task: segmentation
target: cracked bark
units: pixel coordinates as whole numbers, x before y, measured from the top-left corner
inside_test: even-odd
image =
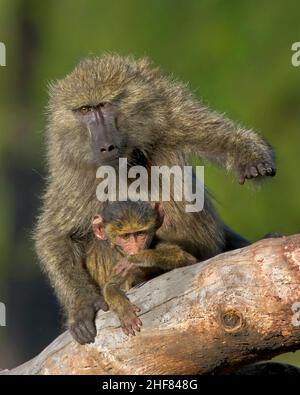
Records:
[[[142,331],[137,336],[128,338],[122,333],[117,318],[111,313],[99,312],[97,319],[98,334],[94,344],[82,346],[75,343],[68,332],[61,335],[34,359],[10,371],[2,371],[1,374],[198,374],[231,373],[245,365],[263,359],[269,359],[278,354],[300,348],[300,235],[262,240],[246,248],[228,252],[192,266],[174,270],[152,280],[128,293],[130,300],[141,308],[140,318],[143,322]]]

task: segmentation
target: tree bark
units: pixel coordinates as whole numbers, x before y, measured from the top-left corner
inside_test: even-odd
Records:
[[[3,371],[2,374],[203,374],[230,373],[249,363],[259,360],[268,359],[278,354],[300,348],[300,235],[262,240],[243,249],[228,252],[192,266],[174,270],[152,280],[128,293],[130,300],[141,308],[140,317],[143,323],[142,331],[134,337],[126,337],[121,330],[119,323],[112,312],[99,312],[97,319],[98,334],[94,344],[83,346],[75,343],[68,332],[63,333],[40,354],[30,361],[10,371]]]

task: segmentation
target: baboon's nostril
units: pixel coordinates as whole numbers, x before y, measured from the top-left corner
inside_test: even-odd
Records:
[[[107,146],[100,148],[100,152],[104,153],[106,152],[110,152],[114,150],[115,150],[115,146],[114,145],[110,145],[108,146]]]

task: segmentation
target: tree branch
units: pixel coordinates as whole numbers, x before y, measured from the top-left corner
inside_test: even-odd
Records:
[[[300,348],[300,234],[288,237],[262,240],[248,247],[223,254],[201,263],[169,272],[152,280],[128,293],[130,300],[141,308],[140,318],[143,322],[142,331],[137,336],[128,338],[122,333],[117,318],[111,313],[99,312],[97,320],[98,335],[94,344],[82,346],[75,343],[68,332],[61,335],[40,354],[30,361],[10,371],[3,371],[2,374],[196,374],[230,372],[234,371],[246,364],[263,359],[268,359],[278,354]]]

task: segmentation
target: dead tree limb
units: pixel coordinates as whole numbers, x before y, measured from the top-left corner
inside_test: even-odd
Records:
[[[227,372],[233,371],[248,363],[263,359],[268,359],[277,354],[300,348],[300,234],[288,237],[262,240],[248,247],[222,254],[204,262],[167,273],[129,292],[130,299],[141,308],[140,318],[144,321],[142,331],[137,336],[128,338],[122,332],[117,320],[112,313],[99,312],[97,320],[98,335],[94,344],[82,346],[75,343],[68,332],[61,335],[39,355],[30,361],[10,371],[3,371],[2,374],[197,374]]]

